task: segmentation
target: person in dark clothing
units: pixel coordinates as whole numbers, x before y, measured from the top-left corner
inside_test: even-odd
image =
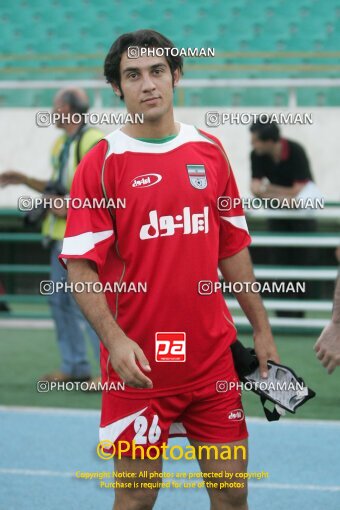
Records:
[[[10,310],[10,308],[6,301],[4,301],[0,300],[0,312],[9,312]],[[2,296],[6,294],[6,292],[3,284],[1,280],[0,281],[0,296]]]
[[[291,203],[291,199],[297,198],[307,184],[314,181],[305,149],[298,143],[281,137],[279,128],[276,122],[269,121],[264,123],[257,119],[250,128],[251,136],[251,142],[253,149],[251,153],[251,191],[257,197],[264,199],[278,199],[285,204]],[[312,265],[314,257],[310,250],[306,255],[306,251],[300,248],[288,247],[281,247],[270,250],[270,263],[274,265]],[[270,218],[268,222],[269,230],[275,232],[303,233],[316,231],[316,221],[311,218],[303,218],[299,219],[295,218],[280,219]],[[303,317],[305,312],[293,310],[291,311],[277,311],[277,316]],[[310,286],[306,285],[306,291],[305,295],[293,294],[289,297],[287,293],[282,297],[303,298],[310,298],[311,290]]]

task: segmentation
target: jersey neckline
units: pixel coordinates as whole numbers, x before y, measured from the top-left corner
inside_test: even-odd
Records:
[[[134,141],[134,142],[143,144],[144,146],[157,145],[162,145],[164,146],[180,139],[183,134],[184,129],[183,128],[183,123],[179,122],[176,122],[176,124],[179,124],[179,130],[177,134],[178,135],[171,135],[168,137],[157,139],[147,139],[135,138],[130,136],[123,132],[121,128],[119,128],[120,134],[124,137],[128,138],[130,140]],[[154,140],[159,140],[157,141],[152,141]]]
[[[154,143],[158,144],[165,143],[169,141],[170,141],[178,136],[178,134],[174,135],[172,135],[162,138],[137,138],[137,140],[142,141],[149,143]]]

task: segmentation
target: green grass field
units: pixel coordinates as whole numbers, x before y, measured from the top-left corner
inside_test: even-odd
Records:
[[[0,380],[0,404],[18,406],[41,406],[96,409],[100,409],[100,395],[83,393],[82,391],[56,391],[45,393],[38,393],[36,385],[42,375],[59,368],[59,357],[54,332],[48,329],[44,330],[22,329],[1,329],[0,352],[1,365]],[[316,339],[312,336],[301,336],[279,335],[276,339],[282,363],[287,365],[294,369],[317,394],[315,398],[298,410],[296,416],[301,418],[326,419],[333,419],[340,420],[340,368],[329,376],[316,358],[312,348]],[[259,399],[256,395],[250,392],[244,392],[243,402],[247,416],[264,416]],[[251,345],[251,336],[239,335],[240,339],[247,345]],[[99,372],[88,346],[94,374]]]

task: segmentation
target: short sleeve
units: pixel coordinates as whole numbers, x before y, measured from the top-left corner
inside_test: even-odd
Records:
[[[266,176],[265,175],[264,171],[263,166],[261,163],[261,159],[260,157],[256,155],[254,151],[252,151],[250,156],[251,162],[251,177],[254,179],[261,179]]]
[[[81,161],[77,169],[71,186],[65,235],[61,254],[58,258],[65,267],[67,259],[87,259],[96,263],[98,268],[104,265],[108,252],[114,244],[114,238],[113,222],[109,210],[105,205],[105,200],[101,185],[101,173],[105,159],[107,147],[107,142],[103,139],[94,148],[89,151]]]
[[[300,145],[296,144],[294,148],[293,159],[292,163],[294,167],[293,183],[298,182],[308,182],[313,180],[308,159],[304,150]]]
[[[237,186],[233,172],[230,166],[225,165],[225,169],[228,173],[228,178],[224,189],[223,196],[218,198],[218,205],[220,221],[219,248],[219,260],[225,258],[233,256],[246,247],[251,243],[251,238],[248,229],[247,224]]]

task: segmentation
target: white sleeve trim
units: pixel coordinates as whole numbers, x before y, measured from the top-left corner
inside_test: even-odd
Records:
[[[245,230],[248,234],[249,233],[246,220],[244,215],[240,216],[235,216],[229,217],[221,216],[222,219],[232,224],[234,227]]]
[[[82,255],[88,252],[94,248],[96,244],[100,242],[113,236],[113,230],[105,230],[107,231],[95,232],[87,232],[76,236],[66,237],[64,238],[62,252],[62,256],[75,255]]]

